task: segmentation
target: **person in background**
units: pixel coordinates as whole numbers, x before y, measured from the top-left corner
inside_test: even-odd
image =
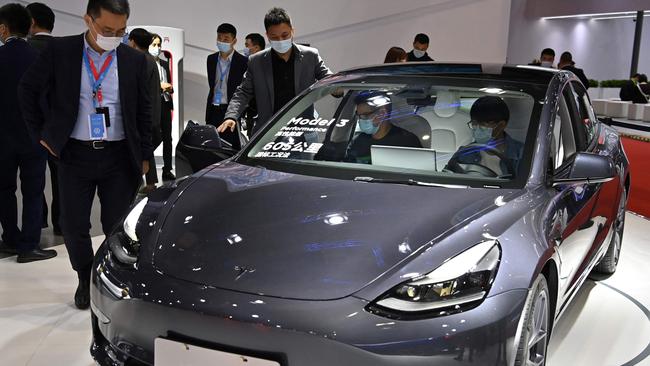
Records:
[[[159,74],[160,84],[160,98],[161,102],[160,121],[163,149],[163,166],[162,177],[163,181],[175,180],[176,178],[172,171],[172,150],[173,146],[172,135],[172,123],[173,101],[172,95],[174,91],[172,84],[172,78],[169,61],[160,58],[161,52],[162,38],[157,34],[153,34],[152,42],[148,49],[150,55],[154,57]]]
[[[399,47],[391,47],[388,51],[385,57],[384,62],[385,63],[393,63],[406,62],[407,60],[407,54],[404,49],[403,49]]]
[[[253,133],[263,127],[276,112],[297,95],[309,87],[315,82],[324,78],[332,73],[324,63],[317,49],[300,45],[293,42],[294,32],[289,14],[282,8],[273,8],[265,14],[264,23],[267,35],[272,47],[250,57],[247,71],[241,84],[230,101],[225,115],[225,119],[218,130],[220,133],[227,130],[234,131],[240,118],[246,109],[251,99],[255,98],[258,111],[258,121],[251,129]]]
[[[586,89],[590,88],[589,87],[589,80],[582,69],[575,67],[575,63],[572,58],[572,53],[566,51],[561,54],[560,59],[558,63],[558,69],[570,71],[574,73],[582,83]]]
[[[642,75],[637,73],[631,76],[630,80],[627,81],[621,88],[619,94],[621,101],[630,101],[634,103],[640,104],[644,104],[648,103],[648,99],[641,89],[639,85]]]
[[[96,194],[100,200],[102,230],[107,237],[128,210],[135,197],[143,175],[147,173],[152,152],[151,139],[152,108],[147,71],[147,59],[144,54],[122,44],[130,11],[128,0],[88,0],[84,20],[87,31],[79,35],[53,39],[24,75],[19,87],[20,106],[26,123],[34,138],[54,156],[59,159],[59,176],[63,233],[71,264],[78,277],[78,285],[74,297],[75,307],[86,310],[90,305],[90,278],[94,256],[90,233],[92,205]],[[51,102],[47,111],[40,110],[39,105],[43,97]]]
[[[40,249],[43,198],[47,153],[30,135],[20,110],[16,107],[18,103],[18,89],[19,81],[39,53],[25,41],[30,28],[31,20],[29,12],[20,4],[8,4],[0,7],[0,41],[5,45],[0,48],[0,129],[0,224],[3,230],[0,252],[17,255],[17,262],[22,263],[48,259],[57,255],[56,251]],[[22,201],[22,228],[18,229],[18,208],[16,195],[18,170],[20,174]]]
[[[264,38],[261,34],[257,33],[252,33],[247,35],[245,39],[245,43],[244,56],[248,57],[252,55],[265,49],[266,45]]]
[[[30,13],[32,20],[32,24],[30,28],[28,42],[32,47],[36,48],[39,52],[43,50],[51,40],[55,22],[55,15],[51,8],[42,3],[34,2],[26,6],[26,8]]]
[[[650,96],[650,84],[648,84],[648,78],[646,74],[640,74],[639,77],[639,87],[641,90],[647,97]]]
[[[47,46],[52,39],[52,33],[55,21],[55,14],[48,6],[42,3],[35,2],[25,6],[29,12],[32,19],[32,24],[29,32],[28,43],[35,49],[40,52]],[[51,208],[51,217],[54,235],[61,236],[62,234],[60,223],[60,208],[58,188],[58,170],[56,160],[49,156],[47,163],[49,167],[50,173],[52,195]],[[48,206],[46,198],[44,193],[43,198],[43,228],[48,227]],[[47,101],[43,100],[43,108],[46,108]]]
[[[233,49],[237,41],[237,30],[232,24],[224,23],[217,28],[217,44],[218,52],[209,55],[207,59],[207,70],[209,86],[209,91],[206,109],[206,123],[218,127],[222,125],[229,101],[231,101],[235,92],[242,81],[247,68],[248,62],[247,58]],[[237,150],[241,148],[240,140],[238,131],[232,131],[220,130],[221,137],[229,143]]]
[[[128,33],[128,45],[133,48],[145,54],[147,58],[147,66],[146,73],[148,80],[149,89],[151,93],[152,103],[152,129],[151,133],[152,139],[152,149],[155,150],[160,144],[162,139],[161,126],[161,114],[160,87],[160,81],[158,67],[156,61],[149,53],[149,47],[152,42],[153,35],[143,28],[135,28]],[[149,161],[149,170],[145,176],[145,185],[142,189],[140,193],[147,194],[154,190],[155,186],[158,181],[155,157],[152,155]]]
[[[553,68],[553,66],[555,58],[555,51],[550,48],[546,48],[542,50],[539,60],[535,60],[531,63],[528,65],[545,67],[549,68]]]
[[[420,61],[434,61],[427,53],[430,41],[428,36],[424,33],[420,33],[415,36],[413,44],[413,50],[407,54],[407,61],[411,62]]]

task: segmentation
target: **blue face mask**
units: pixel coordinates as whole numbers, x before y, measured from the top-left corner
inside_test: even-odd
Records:
[[[293,43],[292,39],[286,39],[288,40],[276,41],[270,41],[271,45],[272,48],[277,52],[281,54],[283,54],[287,52],[291,49]]]
[[[476,143],[483,144],[487,143],[492,138],[493,128],[478,126],[476,128],[472,130],[472,133]]]
[[[361,119],[360,117],[358,121],[361,132],[369,135],[373,135],[378,131],[379,127],[379,125],[374,125],[373,120],[371,119]]]
[[[220,52],[227,53],[231,51],[231,44],[226,42],[219,42],[218,40],[217,45],[217,47]]]

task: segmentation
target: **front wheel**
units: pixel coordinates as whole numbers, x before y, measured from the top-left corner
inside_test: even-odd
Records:
[[[537,278],[532,287],[533,295],[532,300],[527,305],[522,316],[524,316],[524,326],[518,347],[515,362],[515,366],[544,366],[546,362],[548,345],[552,320],[549,288],[545,277],[541,273]]]

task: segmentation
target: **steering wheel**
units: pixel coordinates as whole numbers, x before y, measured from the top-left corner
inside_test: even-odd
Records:
[[[496,147],[484,144],[472,143],[472,144],[462,147],[449,161],[445,168],[455,173],[475,175],[477,174],[482,176],[496,178],[502,176],[490,168],[477,162],[464,162],[459,161],[459,152],[470,150],[476,151],[476,155],[480,151],[484,151],[498,157],[502,161],[506,163],[507,173],[512,174],[514,171],[511,161],[498,149]]]

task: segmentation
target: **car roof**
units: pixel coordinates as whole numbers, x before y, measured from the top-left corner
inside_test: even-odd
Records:
[[[406,63],[399,63],[385,64],[357,67],[341,71],[338,75],[364,74],[379,75],[401,76],[422,75],[430,76],[451,75],[462,77],[475,77],[479,75],[487,76],[507,80],[527,82],[539,84],[549,84],[553,78],[560,70],[527,65],[519,65],[488,63],[459,63],[437,62],[408,62]]]

